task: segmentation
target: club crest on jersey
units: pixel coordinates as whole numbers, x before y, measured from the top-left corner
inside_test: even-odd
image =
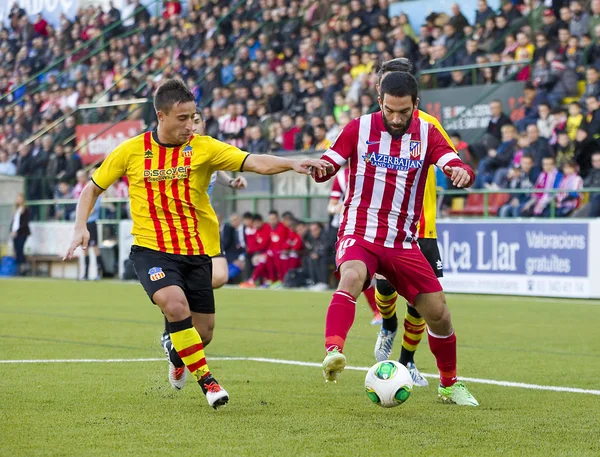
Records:
[[[378,167],[393,169],[399,171],[407,171],[411,169],[419,169],[423,167],[423,160],[413,159],[408,159],[400,157],[396,157],[373,152],[363,155],[363,159],[367,165],[368,164]],[[420,142],[416,142],[419,143],[419,149],[420,147]]]
[[[421,153],[421,142],[419,141],[410,141],[409,146],[410,157],[414,159],[418,159],[420,157]]]
[[[181,155],[185,158],[190,158],[193,154],[193,148],[188,144],[189,145],[185,146],[181,152]]]
[[[151,150],[149,149],[145,151],[144,156],[145,159],[151,159],[153,158],[153,154]]]
[[[164,278],[166,276],[161,267],[154,267],[150,269],[148,273],[151,281],[157,281]]]

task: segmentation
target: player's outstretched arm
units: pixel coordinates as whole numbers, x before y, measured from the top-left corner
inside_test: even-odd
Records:
[[[230,175],[223,171],[219,170],[217,173],[217,182],[224,186],[228,186],[234,189],[245,189],[247,186],[247,180],[243,176],[239,176],[233,179]]]
[[[244,164],[243,171],[251,171],[258,174],[267,175],[277,174],[292,170],[300,174],[311,175],[319,177],[323,177],[327,175],[327,170],[329,165],[326,161],[319,159],[295,159],[278,157],[270,155],[264,155],[250,154]]]
[[[96,203],[98,197],[102,194],[103,190],[92,182],[89,182],[83,190],[77,205],[75,227],[73,237],[68,251],[63,258],[63,260],[72,259],[75,250],[80,246],[85,250],[87,249],[90,235],[86,225],[89,216]]]

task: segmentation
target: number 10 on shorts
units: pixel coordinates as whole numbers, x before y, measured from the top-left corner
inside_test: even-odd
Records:
[[[346,253],[346,249],[352,246],[356,243],[356,239],[348,238],[341,241],[338,247],[338,250],[337,254],[338,260],[341,260],[345,254]]]

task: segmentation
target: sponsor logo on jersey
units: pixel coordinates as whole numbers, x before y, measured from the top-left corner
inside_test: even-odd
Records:
[[[150,280],[154,282],[164,278],[166,276],[161,267],[154,267],[149,270],[148,274],[150,278]]]
[[[193,154],[193,149],[190,145],[186,145],[181,152],[182,157],[186,158],[190,158]]]
[[[189,175],[189,171],[191,170],[191,166],[183,166],[173,167],[166,169],[154,169],[144,170],[144,178],[150,182],[168,180],[179,179],[187,179]]]
[[[374,152],[363,155],[363,160],[368,164],[378,167],[393,169],[399,171],[407,171],[411,169],[419,169],[423,167],[423,160],[401,158],[377,153]]]

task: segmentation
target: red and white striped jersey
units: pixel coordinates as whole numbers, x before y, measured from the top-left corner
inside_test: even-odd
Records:
[[[350,169],[346,166],[341,173],[336,174],[333,182],[331,191],[330,195],[330,199],[335,199],[339,200],[343,198],[346,192]]]
[[[244,116],[237,116],[233,117],[228,114],[219,119],[219,128],[224,142],[239,148],[241,149],[245,148],[246,142],[243,133],[248,124],[247,118]]]
[[[392,248],[411,248],[417,237],[416,227],[421,214],[428,167],[432,164],[442,168],[447,165],[467,169],[473,181],[473,171],[459,159],[452,148],[433,124],[418,118],[413,118],[408,130],[401,138],[393,138],[385,129],[381,111],[353,120],[344,128],[334,143],[321,157],[334,165],[336,173],[347,161],[349,168],[348,188],[345,193],[344,208],[337,238],[350,235],[358,236],[371,243]],[[325,181],[328,177],[317,181]]]

